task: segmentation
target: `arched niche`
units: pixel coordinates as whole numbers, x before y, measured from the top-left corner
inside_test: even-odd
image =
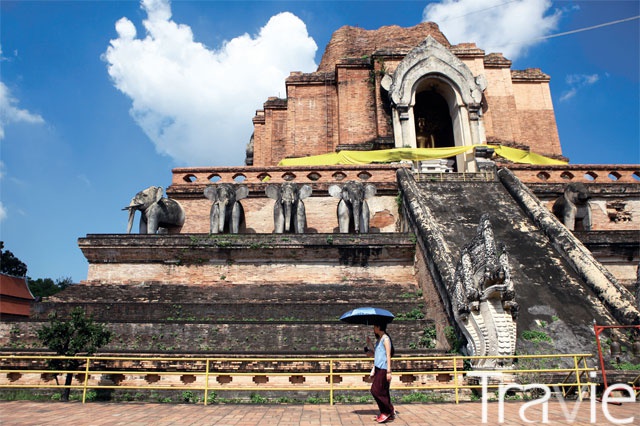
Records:
[[[442,114],[448,111],[451,135],[444,138],[448,140],[439,146],[467,146],[486,143],[481,113],[482,100],[486,82],[483,76],[474,77],[470,69],[458,58],[429,35],[424,41],[405,56],[392,75],[386,75],[382,82],[383,88],[387,90],[391,100],[395,147],[417,147],[418,119],[424,115],[425,102],[437,104],[443,100],[445,104],[438,105],[437,112]],[[457,155],[456,160],[458,171],[475,171],[473,152]]]

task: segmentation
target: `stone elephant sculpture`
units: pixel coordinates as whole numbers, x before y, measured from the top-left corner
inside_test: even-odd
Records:
[[[249,192],[248,187],[244,185],[237,185],[224,183],[222,184],[207,186],[204,191],[204,196],[213,202],[210,212],[210,233],[213,234],[229,232],[230,233],[238,233],[241,225],[244,221],[244,210],[242,205],[239,200],[246,198]]]
[[[132,199],[129,205],[122,210],[129,210],[129,215],[127,233],[131,232],[135,213],[138,209],[141,213],[139,228],[139,234],[153,234],[157,233],[159,229],[163,228],[170,232],[175,231],[179,232],[185,221],[185,213],[182,207],[177,201],[167,198],[163,198],[164,189],[161,187],[152,186],[137,193]]]
[[[366,200],[376,195],[376,189],[374,185],[355,181],[349,181],[342,185],[331,185],[328,189],[329,194],[333,197],[340,198],[337,209],[337,214],[340,232],[347,233],[352,231],[356,233],[369,233],[369,219],[370,214],[368,204]]]
[[[270,198],[276,200],[274,207],[274,233],[287,233],[291,232],[300,233],[304,233],[306,226],[306,212],[303,200],[311,195],[312,189],[310,185],[303,185],[299,186],[291,182],[285,182],[280,185],[272,184],[267,186],[265,190],[266,195]]]
[[[552,209],[553,214],[558,217],[569,230],[574,231],[577,223],[581,222],[584,230],[591,230],[592,223],[591,216],[591,212],[589,204],[590,194],[588,189],[583,183],[570,183],[565,187],[563,195],[554,202]]]

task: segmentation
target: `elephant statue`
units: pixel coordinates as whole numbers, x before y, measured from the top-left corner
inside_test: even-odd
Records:
[[[163,198],[164,189],[161,187],[152,186],[139,192],[134,196],[129,205],[121,210],[129,210],[129,215],[127,231],[130,234],[136,210],[140,210],[141,214],[139,229],[139,234],[156,234],[158,230],[163,228],[169,231],[179,231],[183,225],[185,220],[185,213],[182,207],[177,201],[167,198]]]
[[[276,200],[274,207],[274,233],[288,233],[292,232],[299,233],[304,233],[306,225],[306,214],[304,202],[302,200],[309,197],[312,192],[311,186],[306,184],[299,187],[296,183],[286,182],[280,185],[272,184],[267,186],[265,192],[268,197]]]
[[[558,217],[569,230],[574,231],[577,223],[581,222],[583,229],[589,231],[592,225],[591,214],[589,203],[590,195],[589,191],[585,185],[581,183],[570,183],[565,188],[563,195],[554,202],[552,209],[553,214]]]
[[[376,189],[374,185],[355,181],[349,181],[341,186],[337,185],[331,185],[328,189],[329,194],[333,197],[341,199],[337,208],[337,214],[340,232],[345,233],[352,231],[356,233],[369,233],[369,208],[366,199],[372,198],[376,193]]]
[[[213,234],[229,232],[230,233],[238,233],[241,225],[244,220],[244,210],[242,205],[239,200],[246,198],[249,192],[248,187],[244,185],[238,185],[223,183],[221,184],[207,186],[204,190],[205,197],[213,202],[210,212],[210,233]]]

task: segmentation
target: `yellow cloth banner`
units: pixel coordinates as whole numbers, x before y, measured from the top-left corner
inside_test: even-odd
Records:
[[[345,151],[305,157],[284,159],[280,161],[279,166],[296,166],[365,164],[397,162],[403,160],[415,161],[448,158],[469,151],[478,147],[485,147],[494,149],[496,155],[517,163],[543,165],[562,165],[567,163],[527,151],[509,147],[489,145],[466,146],[441,148],[397,148],[384,150],[364,151]]]

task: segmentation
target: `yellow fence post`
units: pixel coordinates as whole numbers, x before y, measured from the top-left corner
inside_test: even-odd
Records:
[[[84,404],[86,401],[86,395],[90,368],[89,370],[90,362],[90,357],[87,357],[86,360],[85,375],[84,379],[83,390],[82,403]]]
[[[580,378],[581,375],[579,371],[579,363],[577,355],[574,355],[574,366],[575,370],[577,387],[578,397],[581,402],[582,400],[582,396]]]
[[[205,378],[204,399],[204,405],[207,405],[208,401],[209,374],[210,372],[209,366],[210,364],[210,360],[208,357],[206,360]]]
[[[330,393],[330,405],[334,405],[333,398],[333,358],[332,358],[328,361],[330,361],[329,366],[330,370],[329,371],[329,375]]]
[[[455,401],[457,405],[459,402],[459,387],[457,371],[457,361],[458,357],[454,355],[453,362],[454,379],[455,393]]]

